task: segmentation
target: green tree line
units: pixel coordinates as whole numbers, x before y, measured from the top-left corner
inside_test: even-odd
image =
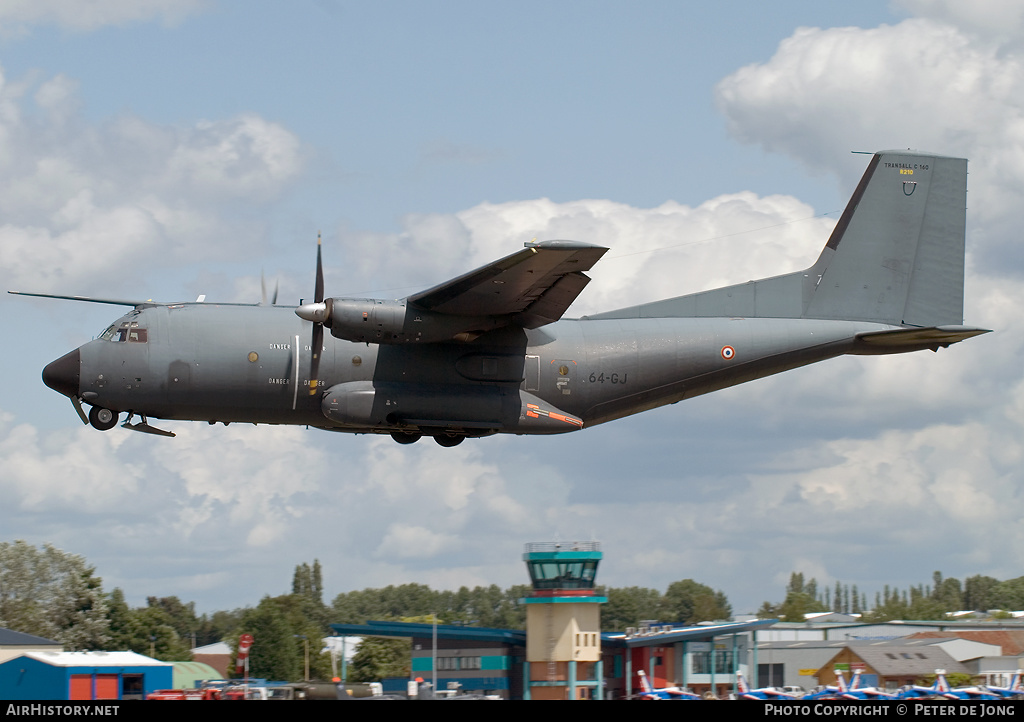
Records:
[[[941,572],[934,571],[931,584],[922,584],[901,589],[885,585],[883,589],[875,593],[873,604],[869,606],[866,594],[858,590],[857,586],[836,582],[834,586],[819,585],[814,578],[806,579],[803,573],[793,572],[787,585],[784,601],[774,604],[765,600],[757,615],[762,618],[779,618],[787,622],[804,621],[805,614],[819,612],[835,612],[862,615],[862,621],[883,622],[896,619],[913,620],[945,620],[950,613],[962,611],[988,612],[994,610],[1024,610],[1024,577],[1001,581],[989,576],[977,575],[967,578],[964,582],[952,577],[944,578]],[[1005,611],[995,616],[1010,616]]]

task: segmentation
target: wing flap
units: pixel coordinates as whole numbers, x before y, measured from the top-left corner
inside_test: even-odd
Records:
[[[519,314],[517,321],[525,328],[537,328],[558,320],[589,283],[591,279],[586,275],[580,272],[574,272],[561,277],[536,299],[528,305],[527,309]]]

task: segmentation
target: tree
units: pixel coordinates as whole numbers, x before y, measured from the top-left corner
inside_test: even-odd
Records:
[[[126,601],[124,593],[120,588],[115,588],[109,596],[107,602],[109,626],[108,635],[109,646],[112,650],[123,651],[130,649],[130,638],[131,610]]]
[[[190,642],[193,634],[197,632],[199,625],[199,619],[195,616],[195,602],[183,603],[177,596],[163,597],[158,598],[150,595],[147,599],[147,606],[162,609],[167,615],[167,619],[178,635],[183,640]]]
[[[964,598],[964,608],[976,611],[986,611],[995,607],[995,590],[1000,584],[999,580],[989,576],[977,575],[965,579]]]
[[[81,556],[66,553],[46,543],[40,550],[19,539],[13,543],[0,543],[0,626],[58,641],[70,650],[102,649],[107,643],[110,623],[107,614],[106,598],[102,591],[102,581]]]
[[[756,616],[760,619],[775,619],[779,617],[778,605],[774,605],[767,601],[764,601],[758,611]]]
[[[601,622],[603,631],[623,631],[630,626],[637,626],[643,620],[658,620],[661,610],[661,595],[658,590],[641,587],[626,587],[622,588],[608,588],[605,594],[608,600],[601,610]],[[601,593],[604,589],[599,587],[597,591]]]
[[[205,614],[200,617],[196,637],[196,646],[202,646],[226,640],[233,636],[237,636],[244,610],[238,609],[231,611],[217,611],[210,615]]]
[[[326,633],[330,615],[322,597],[323,593],[322,570],[318,560],[314,560],[312,567],[305,563],[296,566],[293,578],[292,595],[301,601],[304,615],[313,622],[321,629],[321,633]]]
[[[1024,576],[1022,576],[1000,582],[992,591],[992,604],[995,606],[1005,610],[1020,610],[1024,609]]]
[[[807,613],[829,611],[827,607],[817,599],[817,581],[812,578],[809,582],[805,582],[803,574],[794,572],[791,575],[787,590],[786,598],[776,611],[783,620],[789,622],[803,622]]]
[[[189,640],[181,637],[175,629],[174,621],[168,612],[159,606],[148,606],[131,610],[128,628],[128,649],[164,661],[191,661],[192,655]]]
[[[964,609],[964,597],[960,582],[954,578],[947,578],[943,579],[941,573],[937,571],[933,574],[935,585],[932,595],[934,599],[942,606],[944,610],[950,612]]]
[[[302,662],[298,647],[294,642],[289,624],[279,605],[268,596],[263,598],[255,609],[246,610],[243,617],[240,631],[254,636],[254,643],[249,652],[249,675],[277,681],[297,681],[302,676],[301,669]]]
[[[248,609],[243,613],[239,632],[253,634],[254,642],[249,654],[250,676],[263,677],[274,680],[298,681],[304,678],[304,647],[308,642],[310,659],[310,677],[314,679],[331,679],[330,656],[323,653],[322,630],[319,625],[305,615],[306,599],[299,595],[283,595],[278,597],[265,597],[255,609]]]
[[[671,583],[662,599],[660,621],[688,625],[700,622],[727,619],[731,616],[731,607],[723,592],[714,590],[689,578]]]
[[[349,682],[364,682],[379,681],[386,677],[408,677],[410,673],[411,641],[407,639],[390,639],[375,637],[364,637],[358,645],[349,668]]]

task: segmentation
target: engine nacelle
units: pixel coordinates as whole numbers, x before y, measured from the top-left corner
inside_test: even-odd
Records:
[[[329,311],[325,325],[329,327],[333,336],[354,342],[379,343],[395,342],[405,337],[406,312],[407,308],[403,301],[392,301],[373,299],[355,299],[333,298],[326,300]]]
[[[336,338],[354,342],[386,344],[425,343],[472,340],[482,333],[507,324],[505,317],[473,317],[442,314],[424,310],[400,300],[329,298],[322,303],[307,304],[296,309],[296,314],[306,320],[324,324]]]

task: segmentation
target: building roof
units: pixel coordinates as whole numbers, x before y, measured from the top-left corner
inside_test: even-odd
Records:
[[[848,647],[859,649],[866,646],[877,647],[911,647],[940,645],[945,643],[961,641],[961,637],[951,635],[947,633],[936,633],[936,636],[922,637],[905,637],[890,639],[798,640],[766,641],[759,641],[756,646],[760,649],[770,648],[775,650],[784,649],[813,648],[829,647],[834,648],[841,648]]]
[[[101,667],[116,666],[127,667],[150,666],[160,666],[171,667],[171,663],[165,662],[147,657],[130,651],[118,652],[90,651],[68,652],[32,651],[20,655],[52,666],[69,667]]]
[[[1012,630],[966,630],[964,631],[925,632],[919,632],[909,636],[908,639],[921,639],[941,637],[955,637],[988,644],[999,645],[1004,656],[1024,656],[1024,631]]]
[[[776,620],[758,620],[741,623],[724,623],[676,628],[665,625],[657,631],[628,637],[621,633],[601,633],[601,644],[607,647],[633,647],[660,646],[684,641],[707,640],[718,636],[748,631],[773,625]],[[430,638],[435,628],[433,624],[386,621],[368,621],[365,625],[345,624],[330,624],[337,636],[368,636]],[[438,639],[474,641],[526,646],[526,632],[522,630],[500,629],[437,624],[436,628]]]
[[[212,655],[213,654],[221,654],[230,655],[233,651],[228,643],[222,641],[211,644],[195,647],[192,651],[193,655],[200,654]]]
[[[934,674],[936,669],[944,669],[949,673],[970,673],[966,667],[954,659],[942,648],[934,645],[912,646],[888,645],[850,645],[852,651],[882,677],[893,676],[913,676],[922,677]]]
[[[330,624],[336,635],[343,636],[371,636],[416,638],[431,637],[436,625],[421,623],[407,623],[391,621],[368,621],[365,625],[347,624]],[[525,630],[513,630],[438,624],[436,630],[439,639],[451,639],[510,644],[525,647],[526,635]]]
[[[628,636],[624,634],[602,634],[602,642],[619,642],[631,647],[661,646],[680,642],[700,640],[709,640],[719,636],[750,631],[772,626],[778,620],[771,619],[743,622],[734,622],[681,627],[676,628],[669,625],[662,625],[659,630],[646,633]]]
[[[174,689],[194,688],[197,681],[204,681],[214,679],[220,679],[222,676],[220,672],[211,666],[206,664],[192,661],[194,662],[173,662],[173,685]]]
[[[61,646],[61,643],[53,640],[4,628],[0,628],[0,647],[21,646]]]

